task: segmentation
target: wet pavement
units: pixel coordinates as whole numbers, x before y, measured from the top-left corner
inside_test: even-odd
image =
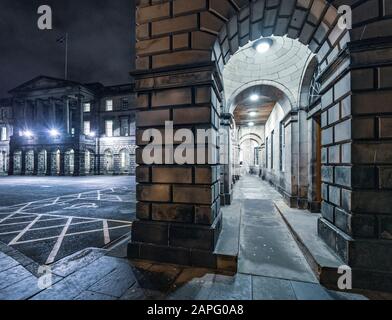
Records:
[[[113,242],[130,233],[132,222],[135,218],[135,190],[134,179],[129,177],[99,177],[75,178],[73,184],[69,184],[69,178],[6,177],[0,179],[0,228],[0,241],[11,246],[33,260],[40,264],[50,264],[60,259],[86,248],[91,247],[101,248],[109,246]],[[41,194],[41,187],[36,187],[37,179],[47,186],[46,190],[51,189],[51,198],[41,199],[49,193]],[[7,189],[6,185],[16,182],[9,190],[6,197]]]

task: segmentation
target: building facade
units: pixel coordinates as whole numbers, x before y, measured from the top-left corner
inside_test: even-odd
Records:
[[[13,130],[12,123],[12,99],[1,99],[0,102],[0,175],[8,175],[9,161],[9,152],[10,138],[13,133],[12,128]]]
[[[106,87],[99,83],[85,84],[43,76],[40,76],[10,91],[11,96],[7,109],[7,120],[2,120],[1,124],[6,138],[2,150],[8,160],[3,171],[13,175],[81,176],[86,175],[118,175],[123,174],[132,175],[135,171],[135,145],[134,114],[131,110],[133,102],[133,85],[125,85]],[[10,115],[12,111],[12,122]]]

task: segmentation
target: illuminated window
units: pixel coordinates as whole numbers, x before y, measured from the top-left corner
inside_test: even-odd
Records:
[[[1,130],[1,141],[6,141],[8,139],[7,134],[7,127],[2,127]]]
[[[84,103],[83,106],[84,112],[87,113],[91,112],[91,103]]]
[[[106,120],[105,123],[105,132],[107,137],[113,137],[113,121],[111,120]]]
[[[84,133],[85,135],[89,135],[91,131],[90,122],[91,121],[84,121]]]
[[[104,110],[109,111],[113,111],[113,100],[106,100],[106,109]]]

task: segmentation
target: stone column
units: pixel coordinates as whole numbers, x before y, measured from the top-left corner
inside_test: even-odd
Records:
[[[22,176],[26,175],[26,152],[27,151],[23,150],[21,152],[21,174]]]
[[[70,134],[70,107],[69,98],[67,97],[63,97],[64,111],[64,120],[65,132],[67,135]]]
[[[221,205],[230,205],[233,199],[232,178],[233,173],[232,170],[232,165],[233,161],[232,156],[231,133],[232,114],[221,114],[221,126],[220,133],[221,131],[220,140],[221,138],[220,145],[221,167]]]
[[[53,151],[51,150],[47,150],[46,167],[46,176],[52,176],[52,161]]]
[[[220,109],[219,93],[222,88],[216,73],[215,63],[211,62],[211,47],[216,37],[200,30],[208,27],[206,19],[198,19],[195,8],[184,1],[157,2],[149,6],[146,1],[137,9],[138,38],[136,67],[138,71],[133,72],[136,83],[137,98],[136,107],[138,111],[136,117],[137,137],[137,184],[137,219],[132,226],[132,241],[128,249],[128,257],[185,265],[215,268],[219,267],[220,261],[213,253],[221,230],[221,216],[219,196],[219,169],[217,140],[220,121],[219,117]],[[149,156],[141,157],[147,141],[142,141],[143,132],[151,132],[151,128],[164,131],[166,122],[173,122],[175,132],[179,129],[209,129],[214,138],[207,150],[210,154],[209,162],[202,164],[190,163],[182,165],[175,161],[171,165],[169,160],[162,164],[149,164]],[[170,145],[170,137],[166,143],[165,159],[171,160],[174,152]],[[181,10],[181,18],[173,17]],[[181,141],[174,141],[174,150],[180,142]]]
[[[38,150],[34,150],[34,162],[33,175],[38,175],[38,173],[39,155]]]
[[[392,35],[392,19],[382,20],[382,27],[373,28],[376,23],[365,3],[354,10],[354,18],[373,20],[367,25],[352,30],[352,41],[359,40],[349,44],[347,52],[341,59],[341,65],[345,66],[338,79],[334,79],[333,86],[323,92],[322,107],[322,154],[323,162],[322,173],[323,189],[322,218],[319,222],[319,234],[353,270],[353,287],[388,291],[392,291],[392,169],[392,123],[390,115],[392,109],[390,103],[392,96],[392,69],[386,66],[392,64],[392,43],[390,39],[377,38],[381,35]],[[376,2],[377,14],[391,9],[377,7],[386,6],[386,2]]]
[[[65,160],[66,152],[64,150],[60,150],[60,166],[59,175],[61,176],[65,176]]]

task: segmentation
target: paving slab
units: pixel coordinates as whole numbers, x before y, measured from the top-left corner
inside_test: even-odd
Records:
[[[264,277],[256,276],[251,277],[253,281],[252,285],[253,289],[253,300],[296,300],[296,296],[293,288],[290,281],[281,279]]]
[[[243,201],[243,217],[241,225],[239,264],[238,269],[241,273],[285,279],[312,282],[318,282],[316,278],[303,255],[284,222],[277,212],[272,200],[252,200],[248,199]]]

